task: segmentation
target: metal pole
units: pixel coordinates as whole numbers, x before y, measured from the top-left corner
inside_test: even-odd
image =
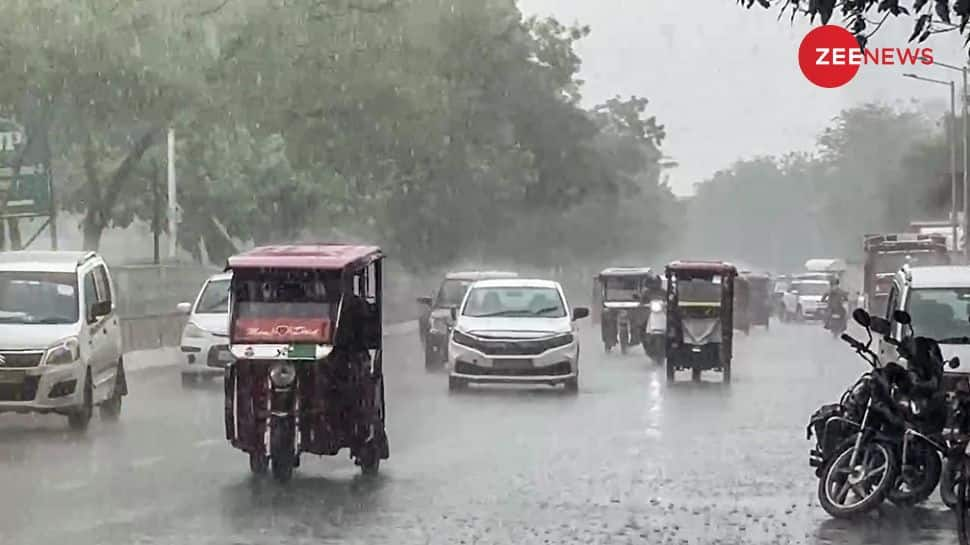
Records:
[[[968,190],[970,180],[967,179],[967,171],[969,167],[967,155],[967,69],[965,66],[961,71],[963,75],[963,175],[963,256],[964,264],[968,263],[968,254],[970,254],[970,248],[967,244],[970,231],[967,227],[968,214],[967,205],[970,200],[967,198],[970,193]]]
[[[950,157],[951,187],[951,205],[950,218],[952,229],[953,251],[957,251],[959,242],[958,235],[956,203],[957,197],[956,155],[956,148],[955,87],[954,81],[950,81],[950,97],[951,115],[948,134]]]
[[[168,209],[169,245],[169,259],[175,260],[177,253],[177,207],[176,186],[175,163],[175,138],[174,129],[169,129],[168,134]]]

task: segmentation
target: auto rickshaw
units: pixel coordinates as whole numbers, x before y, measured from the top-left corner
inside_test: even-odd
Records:
[[[667,281],[667,301],[666,376],[668,382],[674,383],[677,370],[691,370],[693,381],[700,381],[702,371],[709,370],[722,371],[724,383],[730,383],[734,322],[735,281],[738,275],[737,269],[729,263],[713,261],[676,261],[666,265],[665,274]]]
[[[768,330],[772,308],[772,284],[770,275],[759,273],[748,273],[743,275],[748,285],[748,307],[749,321],[750,325],[764,326]]]
[[[649,316],[650,300],[645,294],[651,289],[656,290],[660,279],[649,267],[616,267],[605,269],[595,276],[594,306],[599,308],[600,328],[605,351],[610,352],[618,343],[622,354],[626,353],[630,347],[641,343],[641,334],[644,330]]]
[[[228,259],[227,270],[232,270],[229,341],[235,360],[225,368],[225,431],[229,444],[249,454],[251,472],[263,475],[270,466],[275,479],[286,482],[300,463],[301,454],[335,455],[345,447],[364,474],[376,474],[381,460],[390,457],[385,425],[384,383],[382,369],[382,252],[378,247],[334,244],[259,247]]]
[[[739,272],[735,278],[733,308],[734,320],[734,330],[743,331],[747,336],[750,332],[751,321],[750,310],[750,285],[748,281],[747,275],[750,271]]]

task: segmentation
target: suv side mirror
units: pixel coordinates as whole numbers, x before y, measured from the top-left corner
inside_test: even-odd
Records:
[[[871,316],[865,310],[861,308],[857,308],[852,314],[854,320],[860,325],[867,328],[870,327],[871,321]]]
[[[89,306],[89,321],[93,321],[100,317],[110,314],[112,309],[111,302],[109,301],[98,301]]]
[[[181,302],[177,304],[176,308],[179,313],[185,314],[189,314],[191,311],[191,303],[187,302]]]
[[[573,309],[572,316],[572,320],[578,320],[589,316],[589,309],[586,307],[577,307]]]
[[[906,311],[902,310],[895,310],[893,313],[893,320],[903,325],[911,325],[911,316]]]
[[[960,361],[959,357],[955,356],[948,362],[949,369],[957,369],[960,365]]]
[[[432,305],[432,298],[429,296],[426,296],[422,297],[417,297],[416,300],[418,303],[429,306]]]

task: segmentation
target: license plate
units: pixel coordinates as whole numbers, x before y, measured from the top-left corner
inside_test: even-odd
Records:
[[[316,358],[316,345],[308,344],[296,344],[290,346],[286,357],[290,359],[313,360]]]
[[[533,367],[533,363],[531,359],[497,359],[493,362],[496,369],[507,370],[516,370],[529,369]]]
[[[0,383],[5,384],[15,384],[23,382],[26,373],[21,371],[2,371],[0,374]]]

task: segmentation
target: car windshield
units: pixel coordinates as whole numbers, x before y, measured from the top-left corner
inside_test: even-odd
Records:
[[[814,282],[796,282],[792,284],[791,290],[798,292],[799,295],[804,295],[815,296],[822,295],[829,292],[831,288],[828,283]]]
[[[25,272],[0,272],[0,324],[68,324],[77,322],[79,318],[79,310],[77,290],[77,276],[73,273]]]
[[[474,282],[471,280],[446,279],[442,284],[437,295],[436,307],[456,307],[460,305],[469,287]]]
[[[214,280],[207,283],[202,293],[196,306],[195,312],[202,314],[224,314],[228,313],[229,291],[230,280]]]
[[[606,301],[627,301],[636,300],[640,286],[640,279],[636,277],[629,277],[619,276],[617,277],[604,277],[603,279],[605,298]]]
[[[563,302],[558,290],[554,288],[538,287],[480,287],[472,289],[468,296],[462,315],[473,317],[532,317],[561,318],[567,315]]]
[[[920,288],[910,290],[907,308],[912,320],[912,326],[915,334],[936,339],[956,338],[970,336],[970,288]]]
[[[895,272],[907,263],[913,266],[948,265],[950,261],[947,255],[943,253],[934,251],[895,251],[877,254],[874,260],[874,270],[878,273]]]

